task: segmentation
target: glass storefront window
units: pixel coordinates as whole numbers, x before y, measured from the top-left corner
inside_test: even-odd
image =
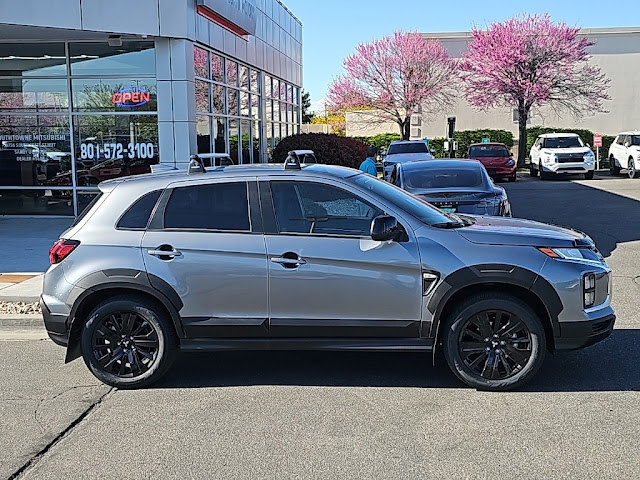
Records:
[[[205,50],[194,46],[194,65],[195,75],[204,78],[209,78],[208,71],[208,52]]]
[[[250,74],[251,76],[250,88],[252,92],[257,93],[258,93],[258,72],[252,69]]]
[[[203,115],[198,115],[196,124],[197,140],[197,153],[209,153],[212,151],[210,142],[211,138],[211,117]]]
[[[0,116],[0,185],[9,186],[49,186],[54,178],[71,170],[70,132],[67,116]]]
[[[236,116],[238,115],[238,91],[229,87],[228,92],[228,101],[227,105],[228,109],[228,114]]]
[[[268,75],[265,75],[264,78],[265,82],[264,93],[266,96],[271,97],[272,95],[272,77]]]
[[[19,77],[42,76],[63,76],[67,74],[66,65],[65,48],[64,43],[6,43],[0,45],[0,76],[15,76]]]
[[[253,122],[252,133],[253,163],[258,163],[262,161],[260,154],[260,149],[261,127],[261,122],[256,120]]]
[[[216,153],[226,153],[227,151],[226,146],[225,133],[227,129],[226,119],[222,117],[214,117],[213,123],[214,151]]]
[[[107,42],[101,43],[70,43],[69,48],[72,75],[124,75],[128,76],[139,75],[156,75],[154,41],[142,42],[123,41],[121,46],[109,46]]]
[[[240,98],[240,115],[248,117],[251,113],[250,106],[250,94],[247,93],[243,91],[239,92]]]
[[[229,153],[232,160],[235,165],[239,164],[239,128],[238,121],[234,119],[229,119],[228,126],[229,124]]]
[[[275,99],[279,99],[280,97],[280,82],[279,80],[274,78],[273,81],[273,86],[272,97]]]
[[[71,216],[74,214],[73,203],[73,199],[70,191],[51,190],[19,189],[15,190],[3,189],[0,186],[0,215],[58,215]]]
[[[213,84],[212,86],[213,100],[213,113],[218,113],[223,114],[225,113],[224,108],[226,91],[226,87]]]
[[[242,158],[241,156],[242,163],[246,164],[251,163],[251,155],[252,155],[250,139],[250,120],[243,120],[240,122],[241,130],[241,148]]]
[[[0,111],[8,112],[15,111],[44,112],[42,113],[63,112],[68,111],[68,103],[67,84],[65,79],[46,79],[24,78],[17,78],[13,79],[0,79]]]
[[[77,112],[90,111],[119,111],[124,112],[157,111],[157,103],[156,80],[151,78],[133,79],[102,79],[72,79],[73,110]]]
[[[227,60],[226,65],[226,77],[228,85],[237,86],[238,80],[238,65],[235,61]]]
[[[199,80],[196,80],[195,84],[196,104],[196,112],[202,112],[209,113],[210,109],[209,100],[209,89],[210,83]]]
[[[210,78],[214,81],[224,83],[225,76],[224,75],[224,58],[211,52],[211,76]]]
[[[242,89],[249,90],[249,69],[245,66],[240,65],[242,66],[239,66],[239,85]]]
[[[76,165],[77,184],[81,186],[93,186],[104,180],[119,177],[147,173],[151,171],[150,166],[159,162],[158,136],[158,121],[156,115],[76,115],[73,120],[74,124]],[[70,174],[68,178],[60,179],[58,185],[69,185],[71,181]]]

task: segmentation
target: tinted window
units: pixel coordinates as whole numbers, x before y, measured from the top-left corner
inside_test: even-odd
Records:
[[[423,222],[430,225],[449,222],[451,220],[440,211],[425,201],[389,183],[367,175],[362,174],[349,178],[352,182],[361,188],[365,189],[377,195]]]
[[[147,226],[151,213],[159,198],[162,191],[158,190],[153,192],[148,193],[136,201],[127,211],[122,217],[118,223],[117,228],[143,229]]]
[[[220,183],[176,188],[172,193],[166,208],[164,222],[166,228],[209,229],[216,230],[250,231],[250,225],[248,207],[247,182],[235,182],[233,183]]]
[[[404,172],[404,178],[405,188],[410,189],[443,189],[461,187],[479,187],[484,185],[484,177],[480,168],[426,168],[422,169],[412,169]]]
[[[281,181],[283,182],[271,182],[271,186],[275,209],[280,232],[310,233],[344,235],[369,236],[372,219],[384,213],[380,210],[350,192],[333,186],[315,183]]]
[[[623,145],[626,137],[625,135],[619,135],[616,141],[617,144]]]
[[[137,42],[123,41],[121,46],[109,46],[107,42],[93,43],[71,43],[69,47],[72,75],[155,75],[155,57],[154,42]]]
[[[416,143],[394,144],[390,145],[387,154],[389,155],[393,154],[408,153],[428,153],[427,145],[423,142],[414,142]]]
[[[544,148],[565,148],[582,147],[584,146],[580,138],[576,136],[572,136],[570,137],[549,137],[544,139]]]
[[[474,158],[501,157],[508,157],[509,153],[506,147],[498,145],[488,145],[486,146],[483,145],[479,146],[474,146],[470,147],[469,157]]]
[[[634,135],[630,137],[631,143],[631,145],[638,146],[640,145],[640,135]]]
[[[6,43],[0,45],[0,76],[16,76],[20,77],[39,76],[66,75],[66,65],[65,48],[63,43]]]

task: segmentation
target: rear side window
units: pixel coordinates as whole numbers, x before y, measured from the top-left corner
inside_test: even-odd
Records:
[[[136,201],[121,218],[117,225],[117,228],[130,229],[146,229],[151,214],[161,194],[161,190],[156,190],[145,195]]]
[[[166,206],[164,218],[164,228],[240,231],[250,231],[250,227],[247,186],[247,182],[228,182],[175,188]]]

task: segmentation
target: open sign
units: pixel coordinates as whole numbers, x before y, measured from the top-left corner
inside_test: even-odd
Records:
[[[112,103],[119,107],[138,107],[147,104],[150,100],[151,93],[146,89],[138,87],[124,87],[112,94]]]

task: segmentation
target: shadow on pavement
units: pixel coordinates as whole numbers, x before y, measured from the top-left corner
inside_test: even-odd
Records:
[[[519,182],[501,185],[507,192],[513,211],[513,216],[570,227],[587,233],[596,243],[598,248],[605,257],[609,256],[619,243],[640,240],[640,201],[568,180],[564,177],[546,181],[525,178]],[[628,182],[636,181],[617,177],[607,177],[600,180]],[[640,190],[640,180],[636,185]],[[598,182],[597,178],[591,182]]]
[[[181,355],[170,372],[155,388],[187,388],[268,385],[302,386],[451,388],[464,388],[463,384],[456,379],[442,358],[432,367],[431,355],[423,353],[319,352],[278,351],[248,352],[193,353]],[[520,391],[541,392],[640,391],[640,375],[637,368],[640,363],[640,329],[621,329],[615,331],[607,340],[584,350],[549,355],[537,376]]]

